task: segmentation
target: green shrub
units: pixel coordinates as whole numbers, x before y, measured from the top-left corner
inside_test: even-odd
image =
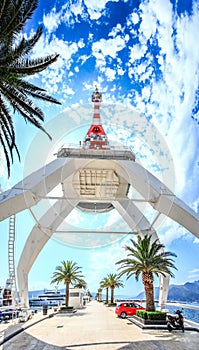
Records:
[[[151,312],[143,310],[138,310],[136,313],[137,316],[143,318],[143,319],[158,320],[166,320],[166,314],[165,312],[155,311]]]
[[[62,310],[69,310],[75,308],[72,306],[63,306],[59,309]]]
[[[143,319],[147,319],[147,312],[144,310],[137,310],[136,313],[137,316],[143,318]]]
[[[148,319],[153,320],[166,320],[166,313],[164,312],[157,311],[153,312],[147,312],[147,315]]]

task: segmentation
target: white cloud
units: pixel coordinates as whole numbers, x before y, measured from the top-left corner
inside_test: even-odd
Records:
[[[87,267],[86,279],[88,280],[88,285],[91,285],[95,287],[95,288],[99,288],[99,282],[110,273],[115,273],[119,272],[117,270],[119,266],[114,264],[117,262],[117,261],[125,257],[125,251],[124,247],[127,241],[129,244],[129,239],[124,239],[118,242],[113,245],[106,248],[98,251],[96,250],[92,252],[92,250],[89,251],[89,259]],[[104,262],[108,262],[108,265],[104,263]]]
[[[105,74],[106,76],[108,81],[113,81],[115,79],[116,71],[114,69],[108,68],[105,70]]]
[[[91,0],[84,0],[84,2],[87,8],[88,13],[89,13],[91,21],[92,20],[98,20],[101,16],[103,13],[104,8],[105,10],[106,4],[110,1],[108,0],[99,0],[95,1]],[[118,0],[110,0],[113,2],[118,2]]]
[[[69,6],[67,2],[62,7],[60,11],[57,11],[55,7],[53,7],[51,11],[43,16],[43,23],[45,28],[47,29],[48,33],[52,33],[56,31],[61,23],[63,23],[68,26],[78,22],[78,16],[81,14],[84,18],[85,14],[83,10],[83,5],[82,0],[80,0],[75,2],[75,4],[70,4]]]
[[[193,242],[195,244],[199,244],[199,238],[196,238],[196,236]]]
[[[96,50],[93,55],[95,56],[96,60],[96,66],[99,67],[104,67],[106,64],[106,60],[104,54],[97,52]]]
[[[65,60],[64,65],[65,63],[67,69],[68,68],[70,67],[70,59],[71,59],[73,54],[77,53],[77,52],[79,49],[79,43],[72,42],[72,43],[56,38],[58,37],[53,37],[53,40],[51,40],[51,53],[53,49],[54,52],[58,52],[60,53],[60,57]],[[80,41],[81,42],[82,42],[81,38]],[[80,45],[81,47],[81,44]]]
[[[69,76],[73,75],[70,69],[73,62],[73,57],[78,51],[82,46],[83,42],[81,38],[77,43],[65,41],[53,35],[51,39],[48,34],[42,37],[34,48],[32,57],[40,57],[42,51],[42,56],[50,55],[53,53],[59,53],[60,55],[57,61],[54,63],[46,70],[37,75],[38,79],[40,78],[42,82],[43,86],[48,92],[49,94],[53,94],[59,91],[59,86],[62,85],[65,78],[66,72],[69,72]],[[75,68],[76,73],[79,68]],[[37,77],[35,75],[34,79]]]
[[[117,71],[118,75],[120,75],[121,76],[125,74],[125,71],[122,67],[118,66],[117,67]]]
[[[189,16],[185,15],[178,18],[177,22],[175,22],[171,4],[167,1],[161,1],[154,0],[149,3],[142,3],[140,7],[141,10],[140,15],[142,21],[139,32],[139,44],[135,45],[131,48],[129,72],[129,77],[135,76],[138,81],[144,81],[150,79],[150,89],[143,88],[141,96],[137,91],[135,94],[135,101],[137,110],[144,114],[152,116],[152,121],[162,133],[171,151],[173,158],[177,177],[176,190],[178,194],[188,193],[188,188],[193,188],[193,193],[188,194],[195,200],[198,192],[198,182],[196,180],[199,174],[198,163],[198,129],[197,124],[191,120],[192,110],[195,99],[195,91],[198,89],[199,45],[196,45],[195,38],[197,35],[197,24],[199,21],[199,12],[194,8],[193,15]],[[160,51],[157,57],[162,73],[162,78],[159,80],[153,79],[153,64],[151,55],[146,56],[147,42],[147,41],[154,37],[158,42]],[[144,63],[138,63],[136,70],[132,65],[137,60],[145,57]],[[176,25],[176,32],[173,36],[173,29]],[[189,186],[186,185],[189,180]]]
[[[64,94],[70,95],[74,95],[75,91],[70,87],[69,86],[65,86],[64,89]]]
[[[97,54],[101,53],[105,56],[109,56],[113,58],[115,58],[117,57],[117,53],[125,48],[126,44],[126,43],[125,39],[118,35],[114,38],[108,39],[109,40],[101,39],[98,41],[93,43],[92,48],[92,52],[94,56],[99,55]]]
[[[129,48],[130,50],[130,52],[129,63],[133,63],[135,60],[139,60],[140,59],[145,55],[147,48],[147,46],[145,45],[138,44],[134,45],[135,46]]]
[[[45,27],[48,31],[48,32],[52,32],[56,30],[60,24],[61,22],[60,18],[61,14],[60,12],[56,12],[56,8],[54,7],[50,13],[46,14],[44,14],[43,19],[43,23]]]
[[[115,28],[114,26],[111,31],[108,35],[109,37],[113,36],[111,37],[116,37],[118,33],[120,33],[122,31],[122,27],[121,24],[117,24]]]
[[[79,72],[79,67],[77,66],[73,68],[75,69],[74,70],[76,73]]]
[[[198,273],[199,275],[199,268],[198,268],[191,270],[190,273]]]
[[[81,0],[77,0],[79,1],[75,1],[74,4],[71,4],[69,9],[68,12],[72,13],[75,17],[76,21],[78,19],[76,18],[80,15],[84,16],[83,5],[83,1]]]
[[[190,271],[189,270],[188,277],[189,282],[190,280],[194,281],[199,280],[199,268],[195,268],[197,269],[194,269]]]
[[[169,247],[174,240],[181,239],[190,239],[190,236],[188,231],[177,223],[173,221],[170,218],[166,217],[165,216],[163,220],[161,220],[161,225],[160,227],[156,227],[156,224],[155,227],[156,229],[161,242],[167,247]]]
[[[139,17],[138,13],[134,12],[132,14],[131,13],[127,19],[127,25],[128,27],[132,25],[132,24],[135,25],[139,23]]]

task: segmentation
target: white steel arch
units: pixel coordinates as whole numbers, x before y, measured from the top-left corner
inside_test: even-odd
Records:
[[[0,195],[0,221],[18,212],[27,208],[31,208],[39,203],[43,197],[47,196],[58,184],[62,184],[64,192],[62,197],[51,207],[44,214],[37,225],[34,226],[27,240],[18,265],[18,281],[23,303],[26,307],[28,303],[28,273],[36,258],[43,247],[70,211],[82,201],[86,203],[95,201],[97,199],[107,203],[111,203],[122,216],[129,225],[131,229],[139,234],[150,232],[155,240],[157,236],[155,231],[144,215],[130,199],[124,197],[124,189],[129,185],[136,189],[144,200],[151,205],[157,213],[162,213],[185,227],[197,237],[199,238],[199,215],[190,208],[182,201],[175,196],[164,184],[139,164],[132,159],[122,159],[121,155],[106,152],[103,159],[96,158],[88,159],[84,153],[84,157],[70,158],[58,158],[28,176],[22,181],[17,184],[10,190],[5,192]],[[81,190],[85,190],[85,177],[94,172],[102,174],[99,169],[103,170],[103,180],[98,187],[98,192],[104,195],[104,187],[108,190],[109,196],[101,198],[98,193],[98,198],[91,196],[92,191],[85,195]],[[166,300],[168,289],[168,278],[160,280],[160,305],[163,306]],[[114,171],[114,186],[104,179],[105,174],[109,174]],[[80,171],[82,175],[83,169],[84,178],[77,185],[77,179],[80,179]],[[109,192],[112,192],[112,197]]]
[[[22,181],[15,185],[11,189],[0,194],[0,221],[1,221],[25,209],[30,208],[35,205],[55,187],[60,183],[62,183],[80,169],[92,167],[96,167],[112,169],[122,178],[137,190],[148,203],[158,212],[164,214],[184,227],[199,238],[199,214],[197,213],[176,196],[172,191],[148,171],[139,164],[131,160],[104,159],[100,159],[89,161],[88,159],[58,158],[52,162],[31,174]],[[110,203],[110,197],[105,200]]]

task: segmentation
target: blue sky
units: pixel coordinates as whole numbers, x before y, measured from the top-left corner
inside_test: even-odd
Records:
[[[5,162],[3,158],[0,165],[1,185],[4,190],[21,180],[23,176],[38,166],[45,155],[45,162],[50,161],[63,142],[72,142],[77,139],[83,139],[93,113],[91,95],[96,83],[103,93],[102,118],[109,138],[131,147],[139,160],[147,169],[164,182],[184,201],[197,212],[199,211],[199,158],[198,154],[199,132],[199,49],[198,39],[199,7],[198,1],[171,1],[167,0],[129,1],[84,0],[52,1],[40,0],[39,5],[32,18],[27,24],[25,32],[27,36],[34,32],[39,24],[43,26],[43,35],[32,52],[32,57],[38,57],[54,53],[60,53],[58,61],[42,73],[30,78],[31,82],[42,87],[61,102],[61,106],[39,103],[45,113],[45,128],[52,131],[52,141],[47,140],[47,136],[42,134],[18,117],[14,117],[18,145],[22,159],[20,164],[16,157],[9,181],[7,177]],[[128,237],[108,235],[99,239],[95,236],[79,236],[72,242],[67,235],[64,239],[58,233],[47,244],[40,254],[29,275],[29,289],[40,289],[49,287],[51,277],[56,266],[63,260],[74,260],[81,266],[90,290],[95,291],[99,285],[99,281],[109,273],[116,272],[115,262],[125,256],[123,246],[128,243]],[[177,253],[175,278],[170,283],[182,283],[199,279],[199,265],[198,261],[199,241],[182,227],[170,220],[164,219],[156,229],[166,249]],[[88,219],[82,213],[74,211],[68,221],[67,226],[73,225],[77,230],[86,225],[100,227],[99,223],[113,231],[117,227],[126,232],[129,230],[115,211],[103,218],[94,215]],[[27,210],[17,215],[16,265],[24,244],[34,224],[31,213]],[[1,236],[0,273],[0,284],[3,285],[8,275],[7,258],[8,220],[0,223]],[[122,294],[135,295],[142,289],[142,285],[131,278],[120,291]],[[37,142],[37,137],[42,137],[43,143],[49,143],[49,152],[43,156]],[[66,116],[65,129],[59,134],[58,116],[64,111]],[[132,108],[137,111],[133,122],[129,116]]]

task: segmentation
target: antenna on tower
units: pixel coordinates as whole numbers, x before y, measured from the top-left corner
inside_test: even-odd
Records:
[[[99,91],[97,86],[95,86],[95,90],[92,95],[92,102],[101,102],[102,100],[102,93],[100,92]]]

